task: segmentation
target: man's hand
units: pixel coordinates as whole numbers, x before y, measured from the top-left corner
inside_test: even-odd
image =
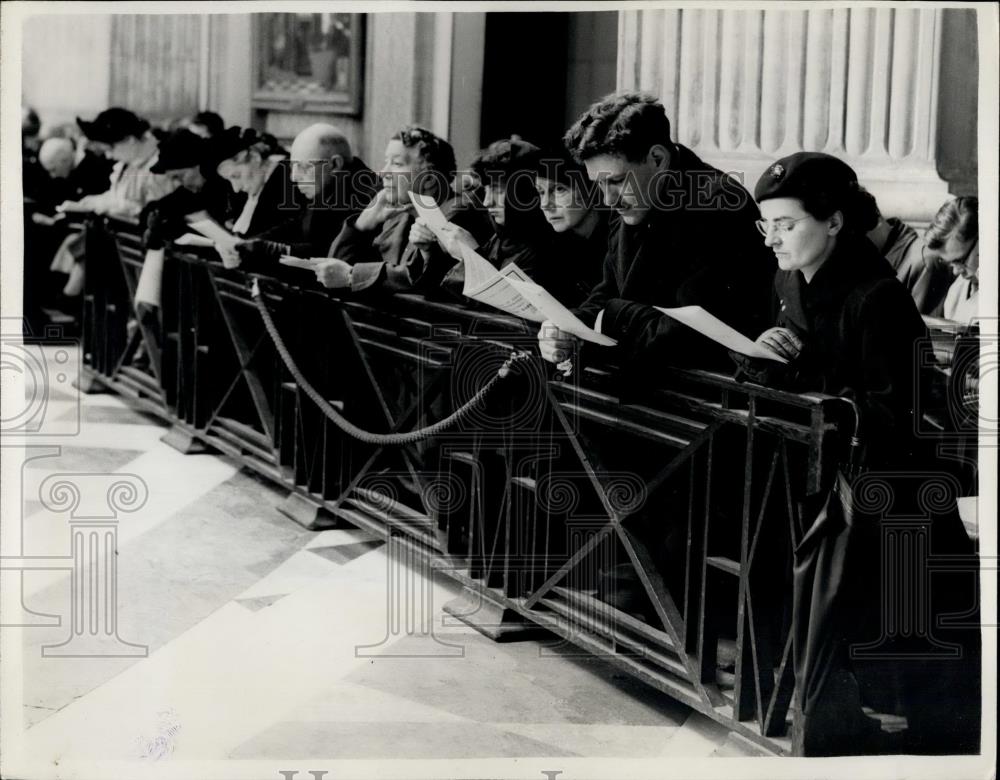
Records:
[[[233,247],[216,244],[215,248],[225,268],[230,269],[238,268],[241,264],[242,260],[240,256]]]
[[[542,323],[538,333],[539,347],[542,358],[547,361],[557,364],[564,364],[572,358],[579,338],[562,331],[549,320]]]
[[[382,189],[376,195],[372,201],[359,215],[355,223],[355,228],[360,231],[369,232],[380,228],[388,218],[406,209],[406,206],[393,205],[388,202],[386,190]]]
[[[352,266],[346,262],[336,258],[330,258],[317,263],[315,271],[318,280],[325,288],[336,289],[350,287]]]
[[[790,361],[798,357],[803,347],[803,343],[791,330],[780,327],[772,327],[764,332],[756,339],[756,343],[767,348],[776,354]]]
[[[472,234],[467,230],[451,222],[441,229],[444,234],[440,242],[445,251],[454,258],[461,261],[463,258],[460,246],[463,244],[472,249],[476,248],[478,243]]]

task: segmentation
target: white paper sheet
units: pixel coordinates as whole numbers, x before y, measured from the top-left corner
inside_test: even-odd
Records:
[[[211,240],[218,247],[231,250],[241,239],[231,233],[220,225],[205,212],[199,212],[187,216],[187,222],[192,228]]]
[[[461,248],[464,267],[464,279],[463,294],[472,298],[478,290],[493,282],[499,274],[496,268],[488,261],[471,248],[463,245]]]
[[[750,357],[773,360],[782,363],[787,363],[787,360],[768,349],[756,343],[723,322],[700,306],[686,306],[670,308],[654,307],[662,313],[682,323],[731,350]]]
[[[317,264],[329,258],[300,258],[293,256],[287,255],[279,258],[279,263],[286,266],[315,271]]]
[[[211,239],[194,233],[186,233],[173,240],[174,245],[183,246],[213,247],[214,243]]]
[[[478,301],[516,316],[538,322],[545,321],[545,316],[540,312],[513,287],[509,279],[528,278],[514,263],[504,269],[503,273],[497,271],[488,261],[466,245],[461,245],[465,270],[463,294]]]
[[[440,241],[444,242],[445,238],[442,229],[450,223],[438,206],[434,199],[428,196],[410,191],[409,195],[419,217],[426,223],[428,227]]]
[[[550,320],[559,328],[588,341],[607,346],[615,345],[615,340],[591,330],[541,286],[534,283],[527,274],[513,262],[498,272],[491,263],[467,246],[461,245],[465,270],[465,281],[463,292],[466,296],[519,317],[537,322]]]
[[[134,304],[146,303],[156,307],[161,307],[162,282],[164,263],[164,249],[147,250],[137,283],[134,300]]]
[[[588,327],[568,309],[545,289],[533,282],[511,278],[508,283],[523,296],[540,312],[544,315],[544,319],[550,321],[560,329],[584,340],[604,346],[613,346],[617,343],[615,339],[599,333]]]

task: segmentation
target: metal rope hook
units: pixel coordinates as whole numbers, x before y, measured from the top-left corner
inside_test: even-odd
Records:
[[[361,429],[339,414],[306,380],[292,358],[277,329],[261,293],[258,278],[254,276],[251,287],[251,295],[261,315],[264,325],[279,355],[299,387],[335,425],[345,433],[361,441],[375,445],[402,445],[428,439],[452,427],[471,413],[473,409],[480,405],[500,380],[509,376],[513,364],[531,357],[528,351],[513,351],[489,381],[468,401],[447,417],[427,427],[403,433],[380,434]]]

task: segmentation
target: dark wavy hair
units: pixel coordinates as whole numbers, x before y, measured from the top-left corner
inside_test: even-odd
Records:
[[[534,182],[540,154],[540,148],[515,136],[493,142],[475,156],[470,167],[483,186],[500,186],[505,190],[505,217],[503,226],[494,225],[497,233],[531,240],[550,233],[550,229],[540,209],[540,201]]]
[[[865,234],[877,226],[880,215],[876,199],[861,185],[855,180],[840,188],[830,189],[820,187],[798,194],[804,210],[818,220],[825,220],[838,210],[842,213],[844,220],[843,232],[859,235]]]
[[[424,167],[420,173],[414,180],[414,190],[430,196],[440,203],[447,198],[451,190],[451,182],[456,172],[457,166],[454,150],[450,143],[423,127],[412,125],[406,125],[399,129],[389,140],[399,140],[407,149],[415,150]]]
[[[631,162],[638,162],[644,159],[652,145],[661,144],[671,152],[675,149],[671,137],[671,127],[663,105],[654,96],[636,92],[625,92],[610,95],[592,105],[572,126],[564,136],[564,144],[575,160],[581,163],[588,159],[602,154],[621,155]]]
[[[954,234],[958,239],[964,242],[978,237],[978,198],[973,196],[960,196],[944,203],[934,217],[925,234],[925,244],[930,249],[941,249],[950,235]]]
[[[440,172],[450,179],[455,173],[457,165],[453,148],[448,142],[426,129],[415,125],[408,125],[403,127],[392,136],[389,140],[399,140],[406,148],[416,150],[419,158],[427,167]]]

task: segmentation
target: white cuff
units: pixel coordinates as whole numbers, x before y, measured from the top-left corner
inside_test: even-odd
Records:
[[[602,309],[598,314],[594,323],[593,330],[598,333],[602,333],[602,323],[605,310]]]

